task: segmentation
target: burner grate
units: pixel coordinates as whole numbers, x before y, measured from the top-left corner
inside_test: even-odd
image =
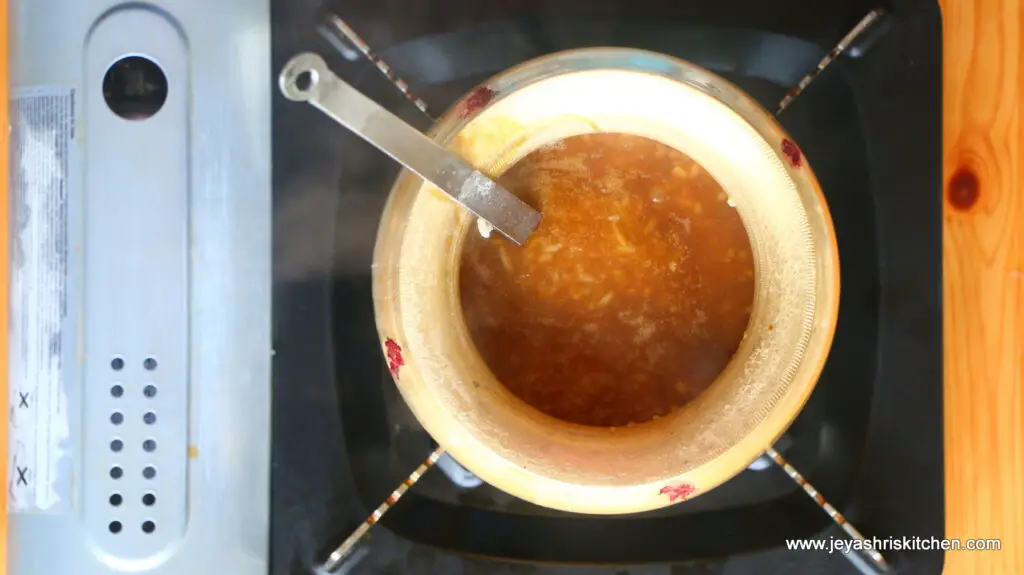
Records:
[[[409,86],[349,25],[340,18],[332,14],[327,16],[329,26],[321,27],[321,33],[334,40],[333,44],[345,47],[345,42],[349,43],[375,65],[378,70],[397,88],[400,93],[429,119],[433,120],[424,101],[410,91]],[[444,454],[443,448],[435,448],[430,457],[405,480],[369,517],[361,526],[341,543],[330,555],[322,568],[330,572],[341,569],[345,561],[358,543],[380,519]],[[859,39],[883,14],[883,10],[877,9],[868,13],[818,64],[816,68],[801,79],[783,98],[778,104],[776,116],[785,111],[806,88],[821,74],[823,70]],[[766,452],[768,459],[778,465],[838,525],[853,539],[865,542],[864,536],[841,514],[775,449],[770,447]],[[865,574],[890,572],[888,564],[879,551],[867,549],[858,553],[860,559],[850,557],[853,564]]]
[[[940,250],[941,200],[940,14],[933,2],[897,0],[886,4],[888,12],[838,58],[781,117],[813,167],[831,206],[842,260],[840,318],[832,350],[815,392],[777,449],[867,535],[879,537],[943,537]],[[305,108],[274,100],[275,321],[272,573],[301,573],[321,562],[435,446],[400,398],[381,361],[371,302],[370,262],[377,223],[396,168],[370,148]],[[857,572],[838,556],[786,551],[786,539],[849,537],[770,459],[766,469],[747,471],[704,495],[653,513],[609,520],[560,514],[508,498],[486,485],[464,490],[441,473],[427,473],[344,564],[355,572],[508,573],[518,561],[536,573],[560,573],[581,562],[602,573],[673,575],[695,569],[720,574],[795,571]],[[667,4],[644,0],[528,3],[516,0],[504,3],[332,4],[430,108],[437,112],[492,74],[545,53],[587,46],[629,46],[678,56],[719,74],[771,109],[873,5],[865,2],[812,6],[793,0],[771,4]],[[425,129],[430,121],[349,44],[310,25],[310,5],[277,1],[274,7],[274,71],[299,51],[323,51],[338,75],[412,124]],[[942,552],[884,553],[899,572],[938,572]]]

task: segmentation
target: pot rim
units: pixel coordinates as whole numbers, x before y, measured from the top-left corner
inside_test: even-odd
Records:
[[[689,470],[667,479],[629,486],[576,485],[541,476],[503,458],[460,424],[457,417],[439,415],[440,402],[427,390],[411,388],[409,382],[395,381],[420,424],[457,460],[487,482],[524,499],[552,508],[589,513],[627,513],[658,508],[706,491],[736,475],[764,452],[785,430],[805,404],[815,386],[828,355],[838,316],[839,268],[836,238],[825,199],[815,176],[805,162],[797,166],[786,165],[792,179],[801,186],[801,199],[809,218],[816,218],[819,223],[817,285],[819,292],[814,315],[813,352],[804,356],[800,374],[786,386],[760,420],[745,431],[741,439]],[[772,134],[775,140],[794,142],[785,131],[769,114],[740,89],[721,78],[686,61],[658,53],[626,48],[588,48],[555,53],[511,67],[476,87],[447,110],[427,133],[438,142],[447,144],[483,111],[499,103],[510,91],[563,74],[602,70],[621,70],[658,75],[687,85],[725,104],[762,137]],[[384,224],[396,208],[397,192],[411,175],[399,176],[386,205],[374,256],[374,293],[380,321],[384,298],[380,296],[388,280],[381,275],[385,266],[376,265],[395,228]],[[377,321],[386,353],[389,328]],[[480,93],[494,96],[479,110]]]

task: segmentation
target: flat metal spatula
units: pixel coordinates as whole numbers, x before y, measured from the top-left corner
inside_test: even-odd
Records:
[[[330,71],[321,57],[312,53],[303,53],[294,57],[286,64],[279,77],[280,89],[289,100],[308,102],[409,169],[434,185],[516,244],[522,245],[540,222],[541,214],[530,206],[461,159],[444,149],[425,135],[343,81]]]

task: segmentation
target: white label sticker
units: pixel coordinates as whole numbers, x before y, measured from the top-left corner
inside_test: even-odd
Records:
[[[70,482],[61,476],[70,455],[68,397],[62,375],[64,358],[62,326],[67,313],[68,239],[68,196],[69,168],[75,147],[74,89],[66,87],[40,87],[15,91],[10,101],[11,143],[10,183],[11,195],[11,231],[10,356],[9,373],[10,391],[9,510],[13,513],[51,513],[67,511],[70,504]]]

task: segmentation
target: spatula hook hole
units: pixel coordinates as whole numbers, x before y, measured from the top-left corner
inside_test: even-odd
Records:
[[[294,84],[296,88],[299,92],[306,92],[312,89],[317,80],[317,73],[313,70],[303,70],[295,77]]]

